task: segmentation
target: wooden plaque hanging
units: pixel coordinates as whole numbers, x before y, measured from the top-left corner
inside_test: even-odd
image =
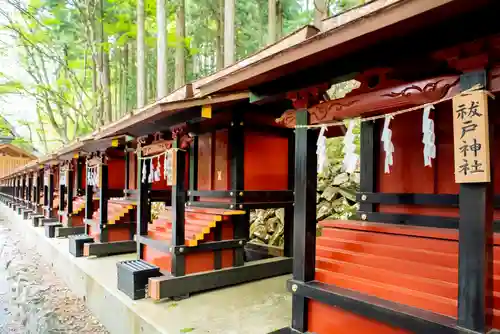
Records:
[[[176,157],[177,155],[175,149],[171,149],[165,153],[167,156],[165,169],[166,177],[167,184],[172,186],[176,185]]]
[[[50,169],[47,169],[44,173],[44,186],[49,186],[49,178],[50,180],[49,176],[51,172]]]
[[[140,148],[141,150],[142,156],[145,157],[151,155],[159,154],[166,151],[167,150],[171,147],[172,143],[172,141],[166,140],[161,140]]]
[[[490,156],[489,133],[488,110],[488,97],[485,91],[475,91],[459,95],[453,98],[453,117],[454,139],[454,170],[456,183],[471,183],[490,182]]]
[[[62,185],[66,185],[66,176],[67,170],[63,169],[61,169],[59,175],[60,175],[59,180],[59,184]]]

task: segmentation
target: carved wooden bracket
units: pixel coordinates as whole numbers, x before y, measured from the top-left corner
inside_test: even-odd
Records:
[[[449,67],[462,72],[470,71],[487,67],[496,61],[500,60],[500,35],[495,35],[483,38],[482,38],[438,51],[433,54],[433,58],[446,61]]]
[[[153,139],[155,142],[158,141],[163,140],[163,134],[161,132],[157,132],[153,134]]]
[[[323,94],[327,91],[329,87],[329,83],[324,83],[319,85],[295,91],[289,92],[287,94],[287,99],[291,100],[295,109],[302,109],[307,108],[312,105],[317,104],[322,98]]]
[[[386,109],[400,108],[429,103],[459,93],[459,76],[443,76],[435,78],[384,89],[324,102],[310,108],[308,110],[311,115],[311,124],[325,123],[337,121],[345,119],[358,117],[363,115],[376,113]],[[292,129],[295,125],[295,111],[289,109],[276,121]]]
[[[73,169],[73,164],[71,163],[66,163],[63,165],[61,165],[60,170],[60,172],[65,172],[72,171]]]
[[[86,163],[87,167],[91,168],[96,167],[100,165],[105,163],[105,157],[104,155],[102,156],[94,156],[87,159]]]
[[[142,145],[143,146],[147,141],[148,137],[148,135],[144,136],[137,137],[137,145],[138,149],[140,149]]]
[[[173,139],[180,137],[186,133],[187,128],[187,124],[185,123],[171,128],[172,136]]]
[[[188,135],[183,135],[181,139],[180,148],[185,149],[189,148],[191,144],[193,141],[193,137],[187,134]]]

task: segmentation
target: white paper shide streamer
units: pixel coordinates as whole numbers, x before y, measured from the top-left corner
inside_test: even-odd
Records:
[[[163,152],[153,156],[140,157],[140,161],[142,161],[142,183],[149,182],[147,183],[152,183],[161,181],[163,172],[163,179],[167,181],[167,184],[171,184],[173,180],[173,169],[172,171],[173,153],[174,149],[168,149]],[[149,163],[149,173],[147,173],[148,165]],[[163,160],[163,169],[162,166],[162,158]]]
[[[354,121],[350,121],[348,127],[348,128],[343,140],[344,147],[343,148],[344,157],[343,162],[343,166],[344,170],[348,173],[353,173],[356,169],[359,157],[358,154],[355,153],[356,147],[355,143],[354,143],[356,135],[352,132],[356,124]]]
[[[317,155],[317,172],[319,173],[323,171],[325,167],[327,162],[326,141],[325,133],[327,130],[327,126],[322,126],[317,140],[317,149],[316,153]]]
[[[424,166],[432,167],[432,159],[436,158],[435,136],[434,129],[434,121],[429,117],[430,111],[434,109],[434,105],[428,105],[424,107],[423,115],[422,126],[423,137],[422,142],[424,145],[423,153],[424,159]]]
[[[150,164],[149,169],[148,181],[149,183],[153,183],[154,177],[154,172],[153,161],[151,158],[149,161]]]
[[[383,144],[383,147],[385,154],[384,172],[388,174],[390,173],[390,168],[393,164],[393,160],[394,146],[392,142],[392,131],[389,127],[391,119],[393,119],[393,115],[386,115],[381,140]]]
[[[88,184],[94,186],[98,186],[98,167],[96,166],[92,167],[87,167],[87,180]]]
[[[154,172],[154,181],[157,182],[161,180],[161,167],[160,160],[159,156],[157,160],[157,164],[156,168]]]
[[[167,163],[165,165],[165,175],[167,182],[168,185],[172,185],[173,181],[173,168],[172,164],[173,160],[173,152],[170,150],[166,152],[166,159]]]
[[[142,177],[141,182],[144,183],[145,183],[146,179],[147,166],[146,168],[147,159],[143,161],[142,173]]]
[[[167,180],[168,166],[169,161],[168,159],[168,155],[167,151],[164,155],[163,170],[164,176],[164,180]]]

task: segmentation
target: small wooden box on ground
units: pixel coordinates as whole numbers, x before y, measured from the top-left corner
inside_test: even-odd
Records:
[[[159,267],[150,264],[141,260],[133,260],[129,261],[117,262],[117,274],[118,289],[134,300],[141,299],[146,297],[146,288],[149,278],[161,276]]]
[[[22,216],[23,214],[23,219],[25,219],[25,220],[29,218],[29,213],[30,215],[33,211],[34,210],[28,208],[24,210],[23,209]]]
[[[58,219],[56,218],[41,218],[39,222],[40,227],[41,226],[44,226],[45,224],[50,223],[58,222]]]
[[[73,256],[78,257],[82,257],[83,255],[83,248],[85,243],[91,243],[95,242],[93,238],[87,235],[71,235],[73,236],[69,236],[69,251]]]
[[[54,238],[56,235],[56,228],[62,227],[62,224],[59,222],[50,222],[44,224],[45,233],[46,237],[50,238]]]
[[[31,216],[32,224],[34,227],[38,227],[40,224],[40,220],[44,218],[44,215],[38,214]]]

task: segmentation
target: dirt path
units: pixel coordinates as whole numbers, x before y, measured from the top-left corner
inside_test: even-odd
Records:
[[[34,247],[27,247],[24,243],[20,243],[21,235],[10,228],[9,223],[0,212],[0,334],[9,333],[43,334],[50,333],[108,333],[106,330],[85,306],[85,303],[71,292],[61,279],[57,277],[51,268],[36,251]]]

